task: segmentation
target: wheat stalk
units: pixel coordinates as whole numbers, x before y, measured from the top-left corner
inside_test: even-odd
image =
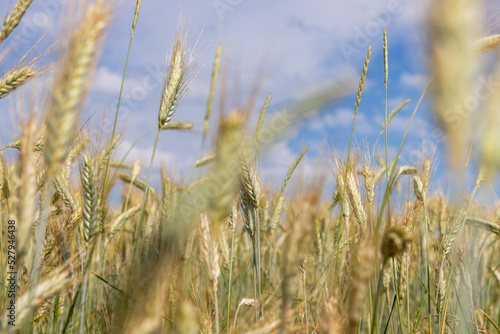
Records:
[[[64,66],[57,78],[53,87],[52,98],[46,114],[46,126],[45,157],[47,164],[47,169],[51,172],[64,160],[74,131],[78,111],[81,106],[83,97],[87,87],[99,43],[102,39],[103,32],[107,25],[110,12],[102,0],[100,0],[88,8],[82,22],[72,37]]]
[[[17,254],[19,263],[23,263],[24,256],[28,254],[31,245],[33,221],[35,216],[35,209],[36,181],[36,171],[34,163],[34,157],[33,146],[35,138],[36,128],[36,120],[33,114],[25,126],[21,140],[22,144],[19,161],[21,166],[20,177],[21,183],[19,189],[18,215],[19,219],[19,239],[17,242]]]
[[[201,222],[201,235],[202,237],[201,250],[208,269],[208,276],[211,283],[211,289],[214,297],[215,315],[215,321],[216,333],[219,334],[219,323],[218,304],[217,297],[218,285],[218,281],[220,273],[219,260],[219,253],[217,243],[213,241],[211,233],[210,224],[207,214],[202,214],[200,218]]]
[[[477,52],[473,45],[478,35],[478,13],[477,2],[473,0],[445,0],[435,2],[431,10],[430,26],[431,38],[430,54],[432,67],[435,74],[435,81],[432,87],[433,111],[440,125],[446,133],[448,140],[451,162],[457,166],[463,160],[462,156],[468,140],[469,132],[469,122],[462,113],[466,97],[471,96],[472,92],[472,79],[477,67]]]

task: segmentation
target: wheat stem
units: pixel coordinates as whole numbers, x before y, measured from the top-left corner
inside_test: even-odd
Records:
[[[133,22],[131,30],[131,34],[128,47],[125,64],[123,72],[119,95],[113,125],[111,136],[112,141],[115,137],[116,129],[118,117],[121,101],[123,90],[128,64],[130,52],[136,25],[142,1],[143,0],[137,0],[136,5]],[[103,187],[101,195],[101,198],[104,198],[108,173],[110,156],[106,157],[106,164],[103,179]]]

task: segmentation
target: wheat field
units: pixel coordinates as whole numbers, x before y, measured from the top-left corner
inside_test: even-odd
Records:
[[[13,94],[28,81],[44,80],[51,83],[37,107],[18,122],[20,136],[0,147],[0,333],[351,333],[500,333],[500,202],[495,198],[478,201],[480,187],[493,187],[500,165],[500,94],[498,90],[483,104],[478,124],[455,117],[474,87],[482,55],[498,52],[500,36],[493,33],[483,34],[478,2],[471,0],[438,0],[433,3],[428,20],[429,38],[428,52],[429,82],[416,105],[395,159],[388,160],[387,132],[390,121],[410,100],[389,111],[387,105],[390,58],[386,29],[383,35],[384,82],[375,83],[385,88],[385,114],[378,141],[363,149],[354,144],[353,133],[372,56],[371,47],[367,48],[358,90],[346,93],[354,106],[349,147],[330,154],[330,174],[306,180],[299,171],[308,151],[309,145],[292,161],[278,188],[264,184],[260,156],[270,142],[281,134],[272,124],[286,116],[300,122],[299,114],[346,95],[336,86],[327,92],[313,93],[287,111],[289,115],[267,112],[272,99],[251,102],[249,107],[218,111],[216,89],[221,84],[222,44],[213,56],[212,76],[203,125],[200,158],[193,167],[195,177],[185,179],[153,167],[158,157],[158,141],[165,132],[190,131],[194,124],[179,122],[184,96],[198,75],[203,50],[188,43],[189,21],[181,17],[170,50],[158,110],[154,147],[151,160],[130,162],[121,146],[120,102],[114,114],[113,130],[97,139],[90,135],[82,112],[115,9],[111,0],[83,1],[75,25],[63,33],[57,63],[49,65],[42,61],[46,53],[36,48],[5,72],[0,80],[0,99]],[[448,171],[457,177],[452,191],[435,187],[435,154],[423,151],[421,161],[412,166],[401,162],[406,135],[423,99],[428,99],[437,124],[447,134],[446,155]],[[29,9],[33,0],[16,0],[0,31],[0,43],[9,39]],[[130,46],[140,19],[141,0],[137,0],[130,33]],[[334,180],[333,198],[325,196],[325,178]],[[470,140],[477,126],[481,126],[481,140]],[[491,74],[498,78],[500,62],[496,61]],[[217,128],[210,128],[209,119],[218,118]],[[216,133],[214,142],[210,142],[209,131]],[[300,184],[287,192],[294,180]],[[153,182],[157,173],[161,182]]]

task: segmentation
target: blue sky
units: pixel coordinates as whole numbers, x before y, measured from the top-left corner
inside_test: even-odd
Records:
[[[217,44],[223,43],[221,67],[228,75],[231,96],[235,101],[247,99],[259,69],[264,68],[254,115],[254,122],[268,94],[274,94],[269,113],[284,108],[305,91],[341,77],[348,77],[353,84],[349,95],[338,103],[316,112],[314,116],[291,129],[270,148],[262,159],[262,179],[277,185],[284,176],[290,164],[306,145],[311,146],[301,169],[307,175],[311,175],[321,167],[326,171],[331,148],[345,153],[349,140],[357,87],[368,45],[372,45],[372,53],[365,87],[355,129],[355,143],[360,146],[374,143],[383,122],[384,108],[382,29],[387,26],[389,41],[389,110],[406,99],[412,100],[392,122],[389,128],[389,155],[394,156],[414,107],[427,81],[425,58],[426,38],[425,16],[429,1],[369,0],[341,1],[319,0],[306,1],[298,0],[265,1],[261,0],[188,0],[182,1],[144,0],[142,6],[132,47],[118,127],[124,134],[118,153],[124,153],[142,133],[156,126],[161,89],[166,60],[177,24],[180,11],[190,20],[190,44],[198,42],[203,53],[200,57],[201,70],[172,119],[195,123],[195,132],[165,132],[161,138],[156,163],[163,162],[169,170],[179,175],[188,170],[200,156],[201,135],[213,61]],[[104,111],[108,125],[114,114],[128,43],[135,1],[117,0],[113,19],[95,76],[86,111],[92,117],[90,122],[99,128]],[[42,0],[31,7],[25,24],[16,31],[19,36],[45,36],[43,42],[49,44],[61,35],[61,15],[67,11],[67,0]],[[415,119],[404,149],[403,163],[416,164],[423,147],[442,147],[442,139],[424,102]],[[141,159],[146,170],[155,136],[151,133],[139,142],[132,151],[129,161]],[[16,116],[0,124],[0,144],[7,143],[14,135],[11,129]],[[8,45],[16,50],[26,50],[33,42],[33,37],[27,42],[20,38]],[[209,152],[216,128],[218,106],[216,105],[210,128]],[[10,97],[0,103],[0,108],[11,110],[16,98]],[[10,1],[0,3],[0,15],[6,14],[11,5]],[[100,128],[109,136],[111,128]],[[438,163],[442,166],[444,158],[438,155]],[[22,89],[27,93],[37,84]]]

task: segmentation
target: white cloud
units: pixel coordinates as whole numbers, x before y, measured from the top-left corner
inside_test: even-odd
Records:
[[[400,79],[401,83],[409,87],[421,90],[424,88],[428,81],[426,75],[422,74],[411,74],[406,72],[401,75]]]
[[[103,66],[98,68],[95,74],[94,81],[92,87],[93,92],[108,94],[110,95],[113,94],[117,94],[119,93],[122,80],[122,75],[121,77],[118,73],[112,72],[107,66]]]
[[[311,130],[320,131],[331,128],[338,128],[351,129],[353,122],[354,110],[344,108],[340,108],[335,111],[336,112],[323,114],[318,117],[310,122],[309,127]],[[368,134],[374,133],[375,129],[364,113],[358,112],[356,117],[355,130],[357,133]]]

